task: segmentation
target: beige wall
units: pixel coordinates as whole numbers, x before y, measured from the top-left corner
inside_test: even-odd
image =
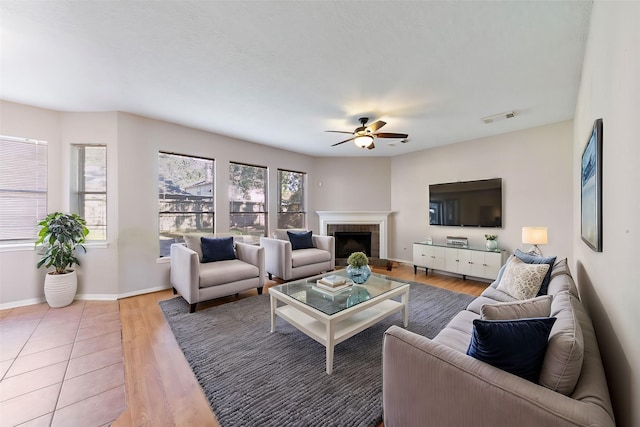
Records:
[[[315,158],[316,181],[310,183],[317,210],[356,211],[389,211],[391,189],[390,172],[391,162],[390,158],[375,157],[349,158]],[[315,225],[317,228],[318,222],[317,216]]]
[[[521,244],[521,227],[526,226],[548,226],[549,244],[540,247],[543,253],[572,258],[572,172],[570,167],[572,151],[572,121],[567,121],[554,124],[446,146],[392,158],[391,165],[391,209],[396,212],[390,258],[408,261],[412,260],[412,242],[423,240],[429,236],[436,242],[444,243],[447,235],[468,237],[470,245],[484,246],[484,234],[497,234],[499,247],[513,253],[517,248],[529,249]],[[430,226],[428,218],[428,186],[432,184],[502,177],[503,183],[503,225],[502,229]]]
[[[617,424],[622,427],[640,426],[640,313],[638,309],[640,298],[640,268],[636,254],[640,237],[639,221],[640,215],[640,2],[594,2],[576,111],[573,150],[573,240],[575,261],[574,269],[581,295],[592,315],[607,373]],[[603,118],[603,252],[595,253],[580,240],[580,159],[596,118]]]
[[[88,252],[80,256],[78,297],[92,299],[115,298],[168,287],[168,263],[156,260],[159,252],[157,214],[157,154],[159,150],[196,155],[216,159],[216,230],[222,232],[228,229],[229,204],[227,190],[229,161],[236,161],[269,167],[269,183],[268,194],[270,205],[274,210],[277,202],[277,168],[292,169],[308,173],[309,182],[318,181],[314,175],[314,158],[125,113],[75,113],[57,112],[0,100],[0,134],[44,140],[49,143],[48,196],[48,211],[69,210],[69,173],[70,143],[107,144],[108,235],[106,244],[88,245]],[[37,302],[43,299],[44,269],[36,270],[37,256],[31,244],[21,248],[0,248],[0,308]],[[318,224],[313,197],[308,201],[309,227],[316,228]],[[276,228],[276,215],[273,211],[269,217],[269,228]]]

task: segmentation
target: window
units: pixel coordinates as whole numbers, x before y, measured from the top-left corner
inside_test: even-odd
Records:
[[[39,230],[38,222],[45,218],[47,213],[47,143],[28,139],[0,136],[0,243],[25,242],[35,241]]]
[[[305,199],[305,173],[278,169],[278,176],[279,195],[278,202],[278,217],[277,226],[282,229],[297,228],[305,228],[306,222]]]
[[[106,241],[107,211],[106,151],[106,145],[72,145],[72,158],[71,169],[72,173],[70,206],[71,212],[77,214],[85,219],[89,230],[87,241]]]
[[[267,193],[266,189],[267,181],[267,167],[247,165],[233,162],[230,165],[229,199],[230,203],[230,231],[235,234],[253,236],[254,240],[258,240],[259,236],[266,236],[266,231],[267,214],[266,207]]]
[[[160,257],[170,256],[170,244],[183,241],[182,234],[190,232],[214,232],[214,160],[190,156],[160,152],[158,161],[159,189],[159,223]]]

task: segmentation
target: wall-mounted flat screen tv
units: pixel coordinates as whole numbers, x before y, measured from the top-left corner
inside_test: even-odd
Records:
[[[502,178],[438,184],[429,185],[429,225],[476,227],[488,227],[501,228],[503,220],[502,207]]]

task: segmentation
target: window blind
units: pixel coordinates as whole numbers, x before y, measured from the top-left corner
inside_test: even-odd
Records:
[[[46,217],[47,209],[47,142],[7,136],[0,136],[0,243],[27,241],[35,241],[39,228],[37,223]]]

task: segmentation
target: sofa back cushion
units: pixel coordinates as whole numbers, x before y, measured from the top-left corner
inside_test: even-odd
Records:
[[[577,298],[579,298],[579,293],[570,272],[566,258],[559,261],[554,265],[551,275],[551,279],[548,288],[548,295],[554,295],[562,291],[568,291]]]
[[[566,395],[571,395],[577,383],[581,373],[584,354],[584,340],[579,321],[579,312],[584,310],[579,300],[568,291],[562,291],[554,296],[551,307],[551,316],[555,316],[557,320],[550,333],[548,345],[540,375],[539,383],[550,389]]]
[[[552,297],[548,295],[526,300],[520,300],[512,302],[503,302],[492,304],[485,304],[481,306],[480,312],[482,320],[507,320],[542,317],[550,317]]]
[[[234,248],[234,242],[232,237],[222,238],[213,238],[201,237],[202,252],[203,256],[201,262],[204,263],[220,261],[232,260],[236,259]]]

